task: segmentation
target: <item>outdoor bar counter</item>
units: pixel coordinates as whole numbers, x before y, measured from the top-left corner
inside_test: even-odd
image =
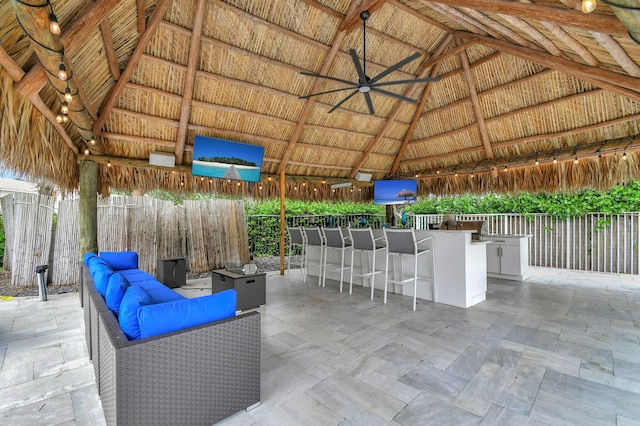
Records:
[[[418,265],[418,285],[417,294],[418,298],[463,308],[467,308],[485,300],[487,285],[486,241],[472,241],[471,234],[476,231],[467,230],[415,230],[417,241],[427,237],[433,238],[435,257],[435,289],[432,288],[431,280],[420,279],[420,277],[431,276],[431,262],[422,260]],[[329,248],[327,252],[326,278],[337,281],[340,279],[340,251]],[[365,262],[365,272],[369,270],[370,253],[361,256],[357,251],[354,257],[354,273],[353,284],[369,286],[369,278],[356,277],[355,274],[360,274],[362,262]],[[318,247],[308,247],[309,260],[307,280],[318,280],[320,251]],[[381,250],[376,253],[375,266],[376,271],[382,271],[375,275],[375,289],[384,291],[384,274],[386,250]],[[394,256],[390,258],[389,273],[391,278],[393,273],[403,268],[405,272],[413,270],[413,256],[403,256],[403,266],[397,261],[393,263]],[[389,284],[388,292],[413,296],[413,282],[400,285]],[[343,282],[344,289],[348,292],[350,271],[345,268]],[[346,248],[345,253],[345,267],[350,268],[351,248]],[[382,229],[373,229],[374,237],[384,237],[384,233]],[[344,229],[344,234],[348,237],[348,230]],[[384,244],[384,238],[379,242]]]

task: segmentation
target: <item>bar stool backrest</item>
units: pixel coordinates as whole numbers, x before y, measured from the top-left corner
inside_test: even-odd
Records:
[[[326,242],[327,247],[344,248],[345,246],[345,241],[343,237],[342,229],[338,227],[336,228],[324,228],[322,229],[325,236]]]
[[[302,231],[300,227],[287,227],[287,231],[289,235],[290,243],[292,244],[303,245],[304,241]]]
[[[417,252],[415,238],[415,234],[413,229],[390,229],[384,228],[388,251],[393,253],[412,254],[416,254]]]
[[[320,228],[316,227],[317,228],[308,228],[304,227],[303,230],[306,236],[307,244],[313,246],[323,246],[323,241],[321,233]]]
[[[352,247],[357,250],[364,250],[373,251],[375,248],[375,243],[373,233],[371,228],[362,228],[358,229],[354,228],[349,228],[350,233],[352,241]]]

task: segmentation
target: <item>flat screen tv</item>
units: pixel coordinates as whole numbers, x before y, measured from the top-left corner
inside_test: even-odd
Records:
[[[255,182],[259,182],[262,163],[264,155],[264,147],[215,138],[196,135],[194,141],[194,147],[192,167],[192,175],[199,176],[239,180]]]
[[[374,180],[374,204],[405,204],[414,203],[417,199],[417,180]]]

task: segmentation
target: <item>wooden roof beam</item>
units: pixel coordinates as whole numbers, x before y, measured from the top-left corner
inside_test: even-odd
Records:
[[[98,0],[90,6],[83,15],[77,17],[64,31],[60,37],[60,41],[64,47],[66,55],[73,55],[85,42],[87,37],[98,25],[122,0]],[[39,93],[47,82],[47,76],[40,64],[36,62],[16,87],[16,89],[26,97],[30,99],[35,93]]]
[[[460,52],[460,59],[463,66],[475,116],[486,158],[490,160],[495,158],[491,145],[491,143],[484,119],[484,115],[480,104],[474,79],[469,64],[468,58],[466,52]],[[497,177],[497,169],[492,169],[491,174],[493,177]]]
[[[429,94],[433,86],[429,83],[424,90],[419,101],[410,124],[403,138],[403,140],[394,159],[394,161],[390,170],[390,174],[395,174],[417,123],[421,119],[421,114]],[[433,56],[435,59],[439,59],[444,56],[448,56],[442,53],[454,38],[451,34],[447,34],[436,49]],[[430,74],[431,78],[436,76],[442,63],[442,61],[437,61],[433,67]]]
[[[195,76],[200,47],[200,41],[202,32],[203,20],[206,4],[206,0],[198,0],[197,2],[193,24],[193,31],[191,37],[183,90],[180,112],[180,116],[175,153],[177,164],[182,164],[183,160],[188,125],[195,81]]]
[[[547,51],[555,56],[562,57],[563,53],[553,42],[534,27],[522,19],[506,14],[500,14],[500,16],[516,28],[518,28],[533,39]]]
[[[334,38],[330,50],[327,54],[322,67],[319,73],[325,76],[331,67],[339,50],[341,44],[350,29],[345,24],[347,21],[353,19],[355,15],[359,18],[360,11],[357,9],[358,1],[353,0],[346,17]],[[276,172],[280,173],[285,170],[297,142],[301,135],[304,126],[316,102],[316,97],[310,97],[306,102],[288,146],[283,154],[282,159]],[[310,92],[315,93],[324,82],[317,78]]]
[[[71,150],[77,154],[78,150],[70,138],[65,129],[61,124],[56,121],[53,113],[44,103],[40,96],[36,94],[29,100],[44,116],[51,124]],[[15,83],[19,82],[25,75],[25,73],[22,69],[10,56],[2,46],[0,46],[0,65],[4,68]]]
[[[502,52],[517,56],[529,61],[534,61],[542,65],[573,76],[609,91],[629,98],[640,102],[640,79],[601,68],[581,64],[562,58],[553,56],[546,53],[537,51],[502,41],[469,33],[459,32],[455,34],[461,37],[474,38],[486,45]]]
[[[498,0],[421,0],[426,4],[436,3],[452,6],[469,8],[484,12],[498,13],[531,20],[552,22],[564,26],[579,28],[585,30],[603,32],[612,35],[628,38],[628,30],[615,16],[595,13],[589,14],[554,6],[523,4],[511,1]]]
[[[484,25],[497,31],[509,39],[513,40],[514,42],[523,46],[535,49],[539,49],[539,47],[522,36],[504,25],[473,9],[465,8],[461,8],[462,11]]]
[[[145,31],[146,24],[145,7],[145,0],[136,0],[137,22],[138,33],[142,35]]]
[[[484,35],[490,35],[497,38],[500,38],[496,32],[488,28],[482,24],[463,14],[456,9],[446,5],[430,4],[429,6],[438,13],[449,17],[460,25],[466,28],[473,33]]]
[[[492,145],[494,149],[504,148],[516,145],[544,140],[571,136],[577,134],[601,129],[607,127],[622,124],[633,121],[640,120],[640,114],[628,116],[604,122],[564,131],[521,138],[507,141],[497,142]],[[400,165],[412,164],[422,162],[439,160],[482,151],[484,147],[472,147],[452,152],[434,155],[429,157],[410,159],[402,161]]]
[[[155,8],[145,32],[140,38],[137,45],[129,59],[125,68],[122,73],[120,78],[110,92],[103,104],[98,118],[94,124],[94,133],[97,137],[101,132],[102,128],[122,91],[130,78],[148,44],[152,38],[158,25],[169,7],[171,0],[159,0]]]
[[[117,81],[121,75],[115,49],[110,26],[108,20],[104,20],[100,22],[100,27],[102,35],[104,45],[109,67],[113,78]]]
[[[384,125],[370,144],[360,160],[353,168],[349,176],[352,180],[360,170],[371,155],[379,142],[394,122],[398,114],[405,105],[403,101],[397,101],[396,104]],[[447,34],[441,43],[434,54],[434,56],[440,56],[450,41],[450,34]],[[426,60],[421,66],[421,70],[416,78],[425,78],[431,66]],[[415,91],[419,87],[419,83],[412,83],[403,94],[409,98]],[[433,83],[426,83],[429,85]]]

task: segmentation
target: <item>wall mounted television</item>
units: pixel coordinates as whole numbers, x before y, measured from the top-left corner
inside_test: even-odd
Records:
[[[264,156],[264,147],[198,135],[195,135],[192,167],[192,175],[199,176],[255,182],[259,182],[261,168]]]
[[[374,204],[408,204],[416,202],[417,198],[417,180],[374,180]]]

